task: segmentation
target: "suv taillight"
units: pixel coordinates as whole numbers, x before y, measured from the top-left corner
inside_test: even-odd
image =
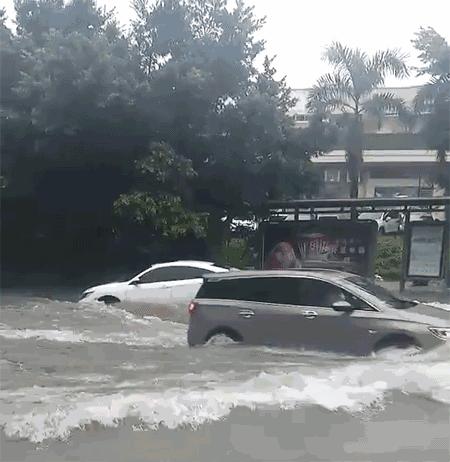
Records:
[[[193,301],[189,304],[188,309],[189,314],[193,314],[193,313],[197,307],[197,303],[196,303]]]

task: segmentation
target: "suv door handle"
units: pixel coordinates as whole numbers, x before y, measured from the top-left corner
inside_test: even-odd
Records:
[[[240,316],[246,318],[246,319],[250,318],[255,315],[254,311],[250,310],[240,310],[239,313]]]
[[[318,313],[314,311],[310,310],[305,310],[307,311],[303,311],[302,314],[305,318],[309,319],[313,319],[317,317],[318,315]]]

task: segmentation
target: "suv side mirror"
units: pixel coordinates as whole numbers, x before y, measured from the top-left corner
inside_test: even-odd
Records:
[[[335,311],[342,312],[351,312],[354,310],[352,306],[349,302],[343,300],[341,301],[334,302],[332,306]]]

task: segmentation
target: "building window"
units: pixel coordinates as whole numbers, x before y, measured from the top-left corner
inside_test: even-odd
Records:
[[[294,118],[295,121],[299,121],[301,122],[308,121],[309,119],[309,115],[305,114],[294,114],[293,118]]]
[[[347,169],[346,174],[346,179],[347,183],[351,183],[351,180],[349,171]],[[359,174],[358,177],[358,183],[361,183],[361,174]]]
[[[324,170],[324,181],[327,183],[339,183],[341,178],[341,172],[339,168],[333,167],[329,167]]]

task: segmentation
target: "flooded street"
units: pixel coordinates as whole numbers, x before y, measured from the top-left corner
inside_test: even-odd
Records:
[[[159,311],[157,316],[142,316],[117,307],[7,295],[2,300],[0,332],[1,370],[0,413],[2,461],[49,461],[72,460],[95,461],[296,461],[448,461],[450,444],[450,369],[448,348],[412,357],[354,358],[321,353],[219,344],[190,349],[186,343],[186,314],[173,310]],[[450,305],[441,304],[442,309],[450,309]]]

